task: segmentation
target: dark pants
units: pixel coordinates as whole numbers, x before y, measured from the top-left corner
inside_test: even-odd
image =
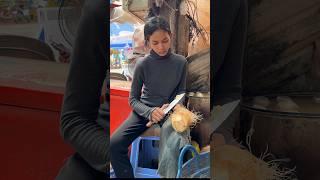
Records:
[[[113,169],[117,178],[134,178],[134,174],[133,171],[128,155],[128,148],[132,142],[146,130],[147,130],[146,124],[149,123],[147,119],[141,116],[140,116],[134,112],[131,112],[131,113],[127,119],[113,134],[110,139],[110,158]]]
[[[92,168],[79,154],[76,153],[70,157],[69,158],[65,164],[61,169],[57,177],[56,176],[56,180],[105,180],[106,178],[106,173],[98,171]]]

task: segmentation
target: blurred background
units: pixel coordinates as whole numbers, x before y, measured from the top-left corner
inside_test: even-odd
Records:
[[[69,145],[63,142],[59,130],[59,121],[65,83],[67,76],[70,59],[70,54],[77,26],[80,16],[80,9],[81,1],[39,0],[0,0],[0,119],[1,123],[0,130],[0,140],[2,144],[0,152],[2,161],[0,167],[3,173],[0,174],[0,179],[28,179],[33,180],[54,179],[67,157],[74,152]]]

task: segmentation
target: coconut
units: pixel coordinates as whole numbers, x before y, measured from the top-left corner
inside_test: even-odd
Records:
[[[193,112],[181,105],[182,106],[177,106],[174,111],[170,116],[169,118],[171,119],[172,127],[173,127],[175,131],[180,133],[186,131],[189,127],[196,126],[194,125],[201,121],[202,118],[200,114],[196,112]]]

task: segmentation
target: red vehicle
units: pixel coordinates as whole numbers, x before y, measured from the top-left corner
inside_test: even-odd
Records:
[[[131,108],[129,105],[128,100],[130,88],[130,83],[127,81],[125,81],[111,80],[110,91],[110,134],[111,134],[121,125],[123,121],[125,121],[129,114],[131,110]]]
[[[64,89],[64,85],[68,69],[67,65],[49,61],[43,61],[1,56],[0,75],[0,119],[1,123],[0,130],[0,139],[2,146],[0,152],[2,155],[2,163],[0,164],[1,172],[0,179],[18,179],[33,180],[54,179],[63,164],[65,159],[73,153],[73,151],[70,146],[63,142],[59,130],[59,121]]]

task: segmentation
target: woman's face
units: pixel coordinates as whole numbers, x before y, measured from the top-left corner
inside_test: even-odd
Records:
[[[170,34],[166,31],[160,29],[153,32],[153,33],[149,38],[149,47],[153,50],[160,56],[165,56],[168,52],[169,49],[171,45],[171,39]]]

